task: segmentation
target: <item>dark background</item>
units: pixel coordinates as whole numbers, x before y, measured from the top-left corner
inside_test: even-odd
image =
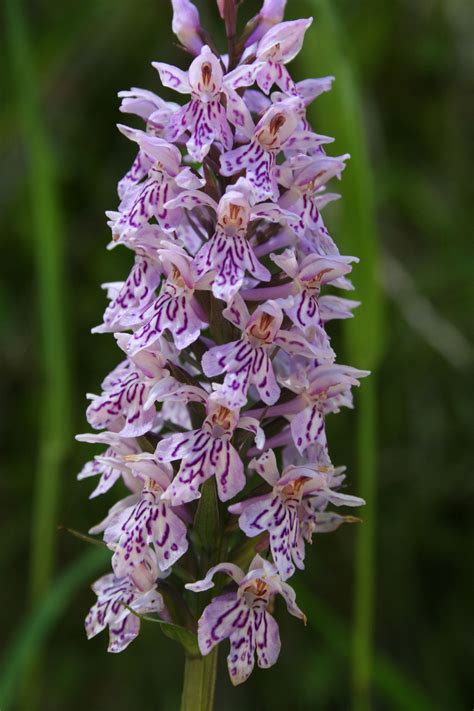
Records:
[[[61,434],[59,507],[52,521],[84,531],[101,519],[116,495],[88,502],[90,482],[77,483],[75,476],[94,449],[74,442],[73,433],[87,431],[85,392],[94,391],[120,357],[111,336],[89,335],[106,305],[100,283],[125,278],[132,259],[125,250],[105,251],[109,236],[103,213],[117,205],[115,185],[130,163],[135,150],[113,127],[125,117],[118,112],[117,90],[138,86],[161,92],[159,79],[149,62],[160,59],[184,67],[187,59],[172,43],[170,4],[164,0],[106,0],[60,3],[55,0],[20,3],[8,0],[1,32],[0,198],[3,277],[0,292],[2,370],[0,548],[1,579],[0,604],[1,680],[13,673],[9,707],[47,710],[177,709],[183,663],[180,649],[152,624],[144,625],[141,636],[122,655],[107,655],[105,633],[87,643],[82,621],[93,599],[87,585],[108,567],[98,565],[64,592],[57,582],[90,548],[62,531],[55,532],[56,558],[52,588],[60,591],[38,623],[26,613],[41,609],[38,600],[31,609],[31,541],[39,538],[31,513],[49,505],[52,490],[38,503],[37,477],[39,452],[48,458],[51,431]],[[467,449],[472,420],[473,189],[472,134],[473,11],[468,0],[336,0],[333,5],[339,19],[339,44],[332,48],[356,80],[371,163],[380,264],[377,296],[383,304],[383,343],[374,381],[377,391],[377,497],[375,506],[374,709],[439,709],[455,711],[472,708],[474,659],[472,617],[473,478]],[[217,709],[350,709],[355,526],[314,541],[298,590],[310,623],[306,629],[291,617],[281,614],[282,653],[278,665],[266,672],[256,671],[244,687],[232,691],[224,665],[227,643],[222,644]],[[289,68],[297,79],[331,73],[321,8],[324,3],[290,0],[286,18],[315,15],[302,54]],[[43,156],[32,169],[38,138],[45,137],[56,168],[52,202],[61,214],[58,258],[65,275],[59,290],[48,296],[56,265],[40,227],[52,217],[34,211],[50,175]],[[358,493],[355,413],[347,412],[332,420],[330,434],[334,462],[351,464],[348,475],[350,493]],[[39,115],[25,101],[18,60],[26,51],[16,35],[21,14],[27,25],[35,75],[29,78],[40,100]],[[350,254],[359,254],[358,234],[340,234],[339,204],[325,212],[334,236]],[[322,95],[311,114],[316,131],[337,136]],[[199,1],[203,20],[221,34],[213,1]],[[62,310],[66,327],[66,356],[55,346],[55,329]],[[29,673],[20,650],[39,637],[45,646],[32,648],[36,666]],[[52,396],[45,371],[61,373],[61,393]],[[246,0],[241,15],[251,17],[259,3]],[[335,341],[344,354],[345,338],[336,328]],[[339,138],[333,152],[346,152]]]

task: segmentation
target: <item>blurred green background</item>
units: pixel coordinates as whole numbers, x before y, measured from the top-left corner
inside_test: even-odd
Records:
[[[363,524],[317,538],[295,586],[310,621],[307,628],[281,614],[282,652],[278,665],[266,672],[256,671],[246,685],[233,691],[223,664],[228,645],[222,645],[216,708],[264,710],[428,709],[463,711],[474,704],[473,591],[473,480],[467,451],[472,420],[473,190],[472,170],[473,72],[473,14],[470,0],[289,0],[287,18],[314,15],[303,51],[291,68],[295,78],[336,74],[334,93],[319,98],[310,113],[316,131],[336,136],[333,153],[353,153],[339,189],[344,200],[327,208],[326,219],[343,251],[363,258],[355,274],[357,294],[364,302],[351,325],[331,329],[342,360],[376,372],[356,396],[356,410],[330,420],[330,439],[334,463],[348,463],[349,491],[368,497]],[[116,495],[88,502],[89,484],[76,482],[75,475],[95,450],[74,442],[73,433],[86,431],[85,392],[94,390],[120,357],[111,337],[89,335],[106,305],[100,283],[124,278],[132,260],[126,250],[105,251],[109,236],[103,212],[116,207],[115,183],[128,167],[134,151],[113,126],[125,116],[118,114],[117,92],[135,85],[162,92],[152,59],[184,65],[187,60],[172,40],[170,3],[166,0],[84,0],[80,3],[3,1],[1,30],[0,201],[3,273],[0,290],[2,371],[0,565],[0,708],[55,710],[170,710],[178,708],[182,668],[182,651],[152,624],[144,625],[141,637],[119,656],[107,655],[105,634],[87,643],[82,621],[94,598],[87,585],[108,569],[101,552],[59,530],[60,524],[84,531],[101,519]],[[202,21],[222,37],[213,0],[200,0]],[[242,4],[242,18],[254,15],[260,3],[248,0]]]

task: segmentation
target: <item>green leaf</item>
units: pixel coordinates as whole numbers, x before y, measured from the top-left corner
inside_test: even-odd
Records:
[[[126,604],[123,605],[133,614],[141,620],[158,624],[161,628],[164,635],[180,644],[184,649],[187,655],[194,657],[199,657],[200,653],[196,635],[188,629],[176,624],[167,622],[158,618],[142,615],[138,613]]]
[[[62,525],[58,526],[58,530],[66,531],[75,537],[91,545],[103,547],[107,548],[106,544],[101,540],[88,535],[81,532],[77,530]]]
[[[87,551],[66,569],[64,573],[57,578],[47,594],[23,620],[21,625],[18,629],[15,637],[7,647],[0,668],[0,708],[5,711],[12,707],[13,700],[25,682],[24,674],[30,663],[31,659],[36,656],[57,622],[61,619],[72,599],[77,589],[82,587],[85,582],[95,575],[110,558],[110,552],[98,547]]]

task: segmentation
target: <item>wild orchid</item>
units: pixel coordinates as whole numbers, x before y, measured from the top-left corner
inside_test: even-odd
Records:
[[[98,598],[85,621],[89,638],[109,626],[111,652],[121,651],[137,636],[143,616],[153,614],[169,635],[185,646],[187,669],[182,709],[212,709],[212,689],[191,707],[192,684],[214,672],[219,644],[229,639],[228,669],[233,685],[245,682],[256,664],[264,669],[276,663],[280,650],[279,628],[272,612],[275,595],[281,595],[291,616],[306,621],[297,605],[290,578],[304,567],[306,545],[317,535],[358,519],[335,512],[330,507],[361,506],[364,500],[340,491],[346,474],[331,463],[326,432],[326,416],[352,405],[352,390],[368,372],[337,363],[328,325],[332,320],[351,318],[359,302],[327,292],[327,288],[353,289],[349,277],[357,257],[341,255],[321,218],[320,210],[338,196],[325,190],[329,179],[340,178],[349,155],[329,157],[324,148],[333,139],[313,132],[306,116],[307,105],[331,87],[332,77],[294,82],[286,67],[301,48],[312,18],[283,23],[285,0],[266,0],[238,38],[236,0],[217,0],[226,31],[229,51],[222,55],[201,25],[198,9],[190,0],[172,0],[174,33],[193,58],[187,69],[154,62],[163,85],[191,98],[180,106],[139,87],[121,93],[121,111],[144,121],[143,130],[120,125],[118,130],[139,147],[131,168],[118,184],[118,209],[107,213],[112,234],[111,248],[121,244],[135,254],[129,277],[104,285],[109,301],[101,324],[93,331],[113,333],[125,357],[103,381],[100,394],[91,396],[86,419],[97,432],[78,436],[78,440],[105,445],[105,450],[84,466],[78,478],[99,477],[92,498],[120,486],[128,492],[90,532],[101,535],[112,554],[112,571],[92,586]]]
[[[289,613],[302,620],[306,620],[304,613],[297,607],[293,589],[281,579],[275,565],[257,555],[249,564],[247,575],[233,563],[221,563],[211,568],[203,580],[185,585],[187,589],[197,593],[214,587],[213,576],[222,571],[238,585],[236,591],[217,596],[205,609],[199,621],[198,630],[199,649],[203,655],[209,654],[216,644],[227,638],[230,640],[230,653],[227,658],[230,678],[234,685],[244,682],[252,672],[256,654],[259,667],[264,668],[272,666],[277,660],[281,647],[278,626],[274,618],[267,610],[277,593],[284,598]]]

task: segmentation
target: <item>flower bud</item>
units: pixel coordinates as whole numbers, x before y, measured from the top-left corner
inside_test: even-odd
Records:
[[[199,12],[193,3],[189,0],[172,0],[173,12],[172,29],[175,34],[183,46],[191,53],[197,55],[204,44],[199,34],[200,24]]]
[[[259,13],[249,22],[255,24],[255,29],[250,35],[245,44],[248,46],[260,40],[263,36],[272,26],[281,22],[283,18],[286,4],[286,0],[264,0],[263,5]]]

